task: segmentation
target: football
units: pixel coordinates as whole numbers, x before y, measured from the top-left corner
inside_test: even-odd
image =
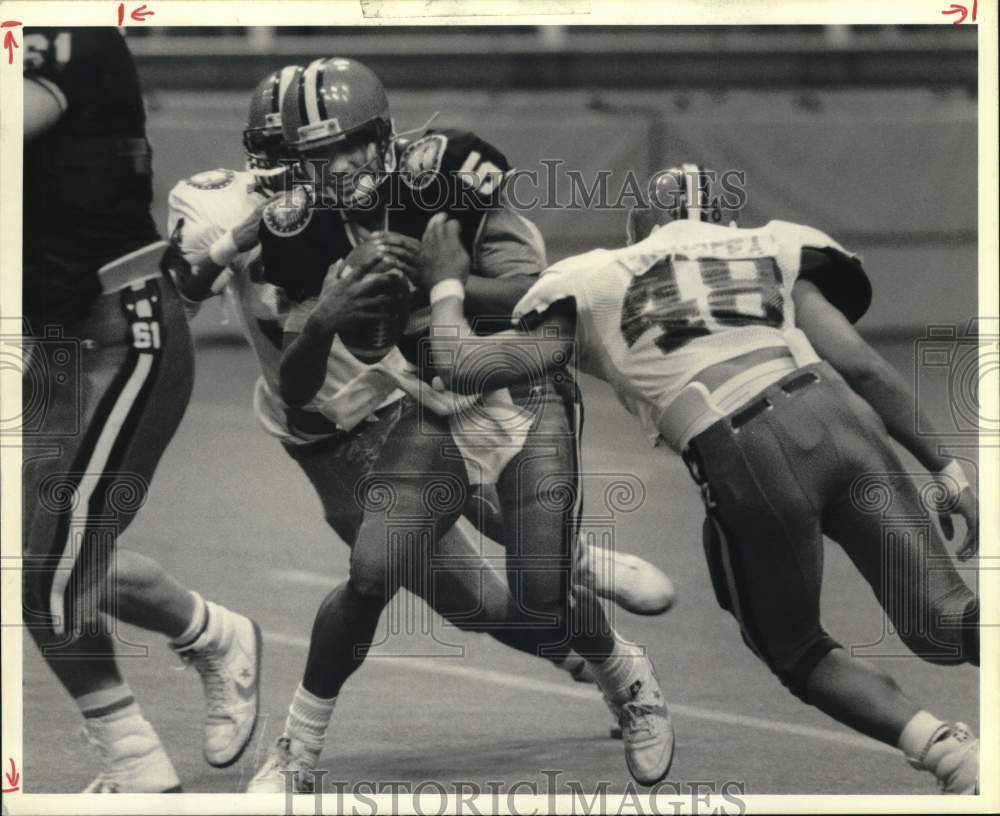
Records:
[[[397,295],[397,306],[391,311],[386,311],[383,317],[357,328],[339,332],[339,336],[346,349],[361,362],[371,365],[381,361],[397,344],[409,320],[410,308],[410,285],[402,271],[378,263],[368,275],[390,272],[394,273],[394,282],[389,293]]]

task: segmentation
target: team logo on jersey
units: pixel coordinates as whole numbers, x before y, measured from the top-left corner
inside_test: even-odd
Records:
[[[235,179],[235,173],[227,169],[219,169],[199,173],[187,179],[186,183],[200,190],[214,190],[223,188],[229,185]]]
[[[448,141],[447,137],[442,134],[429,134],[408,145],[402,154],[399,171],[406,183],[412,188],[418,190],[426,188],[440,171],[443,158]]]
[[[309,223],[312,217],[311,198],[305,188],[297,187],[285,193],[267,205],[262,214],[262,219],[272,233],[279,236],[288,237],[300,233]]]

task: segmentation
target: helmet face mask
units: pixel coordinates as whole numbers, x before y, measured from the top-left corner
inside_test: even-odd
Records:
[[[389,158],[393,154],[391,124],[380,121],[367,124],[332,139],[323,139],[314,144],[299,147],[297,154],[298,160],[318,192],[323,194],[330,203],[348,208],[363,207],[370,202],[376,190],[386,179],[394,167]]]
[[[249,170],[271,170],[277,167],[283,153],[283,139],[281,130],[262,129],[248,129],[243,132],[243,144]]]
[[[283,135],[281,108],[283,100],[303,69],[299,66],[291,65],[271,73],[257,84],[251,99],[247,123],[242,135],[247,170],[254,174],[264,189],[277,190],[283,186],[283,180],[289,168],[287,161],[289,154]]]

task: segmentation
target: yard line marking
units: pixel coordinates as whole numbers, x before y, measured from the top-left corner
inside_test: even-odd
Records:
[[[347,578],[347,575],[311,572],[303,570],[271,570],[271,576],[277,579],[304,585],[321,587],[332,589]]]
[[[377,652],[369,657],[394,667],[424,672],[461,677],[466,680],[477,680],[507,687],[552,694],[593,702],[599,698],[596,687],[579,687],[535,679],[523,676],[454,664],[455,658],[378,657]],[[897,754],[897,749],[862,736],[753,716],[676,703],[669,703],[670,711],[683,717],[811,738],[849,747],[881,753]],[[309,648],[309,638],[264,631],[265,641],[297,648]]]

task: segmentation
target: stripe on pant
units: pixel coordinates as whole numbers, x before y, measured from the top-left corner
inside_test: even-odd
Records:
[[[743,608],[742,597],[734,567],[729,542],[724,528],[713,519],[709,521],[714,525],[717,533],[716,539],[719,544],[720,559],[726,579],[733,608],[733,613],[737,620],[746,643],[759,658],[767,662],[764,654],[751,635],[751,625]]]
[[[53,626],[56,634],[65,634],[65,593],[80,551],[72,546],[71,539],[76,529],[86,529],[86,521],[89,514],[91,499],[103,476],[109,458],[121,431],[154,366],[155,358],[152,354],[139,354],[134,368],[114,403],[97,439],[92,452],[82,469],[83,473],[77,488],[78,493],[76,505],[71,515],[58,566],[55,571],[50,592],[50,611],[53,616]]]

